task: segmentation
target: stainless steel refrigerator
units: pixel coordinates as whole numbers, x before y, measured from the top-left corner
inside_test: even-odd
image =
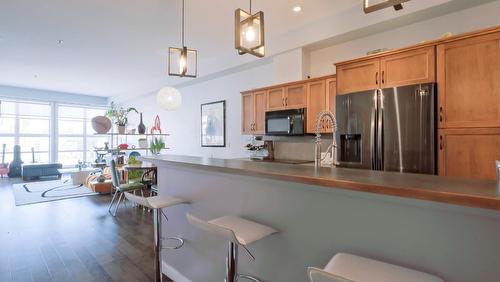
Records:
[[[338,126],[337,138],[338,150],[338,158],[341,167],[345,167],[378,170],[432,174],[436,174],[436,145],[435,96],[436,88],[435,84],[420,84],[393,88],[381,89],[336,96],[336,114]]]

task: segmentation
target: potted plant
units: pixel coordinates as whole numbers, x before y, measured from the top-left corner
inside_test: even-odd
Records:
[[[153,137],[150,143],[150,150],[152,154],[156,155],[160,154],[161,150],[165,148],[165,143],[161,137]]]
[[[117,125],[119,134],[124,134],[125,132],[126,125],[128,124],[128,119],[127,117],[129,113],[133,111],[137,113],[139,112],[133,107],[130,107],[126,109],[122,107],[118,107],[114,102],[111,102],[110,107],[106,112],[106,116],[112,120]]]

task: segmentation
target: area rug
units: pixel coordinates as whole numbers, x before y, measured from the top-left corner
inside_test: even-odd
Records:
[[[94,195],[98,194],[83,185],[73,185],[71,179],[65,179],[61,180],[36,182],[31,182],[12,185],[15,198],[15,202],[16,206],[32,204],[44,202],[54,201],[72,198]]]

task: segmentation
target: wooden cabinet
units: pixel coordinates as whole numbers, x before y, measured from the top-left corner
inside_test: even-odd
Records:
[[[393,87],[423,83],[427,83],[436,81],[435,68],[435,46],[431,46],[420,48],[407,50],[388,55],[370,59],[365,59],[342,63],[337,65],[337,91],[338,95],[375,89]]]
[[[380,63],[380,76],[381,88],[386,88],[432,82],[436,81],[435,68],[435,46],[412,50],[382,57]]]
[[[306,88],[306,84],[304,83],[300,83],[298,84],[294,84],[286,87],[284,105],[285,103],[285,108],[290,109],[305,108],[306,106],[307,94]]]
[[[336,79],[334,78],[327,78],[307,83],[307,118],[306,133],[314,134],[316,130],[316,119],[318,114],[322,111],[330,111],[335,113]],[[326,118],[321,121],[321,133],[331,133],[332,127],[332,123]]]
[[[280,110],[285,108],[284,98],[285,98],[284,92],[284,88],[282,87],[278,87],[280,88],[275,88],[267,90],[267,109],[270,111],[276,110]]]
[[[358,61],[351,63],[339,65],[337,67],[337,92],[339,95],[344,94],[380,88],[379,72],[380,68],[380,58]]]
[[[439,128],[448,128],[487,127],[500,127],[500,31],[489,34],[457,40],[438,45],[437,50],[437,64],[438,94]]]
[[[500,128],[478,128],[476,129],[469,128],[465,129],[440,129],[438,139],[439,153],[438,155],[439,163],[438,167],[439,175],[446,176],[453,176],[469,178],[486,179],[496,179],[495,160],[500,160]]]
[[[265,134],[265,113],[267,105],[267,95],[266,91],[256,91],[254,92],[248,92],[242,93],[242,134],[245,134],[249,135],[254,134]]]

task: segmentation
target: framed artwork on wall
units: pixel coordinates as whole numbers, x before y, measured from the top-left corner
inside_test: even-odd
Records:
[[[225,107],[225,101],[226,100],[203,104],[201,106],[201,147],[226,147],[225,137],[226,126]]]

